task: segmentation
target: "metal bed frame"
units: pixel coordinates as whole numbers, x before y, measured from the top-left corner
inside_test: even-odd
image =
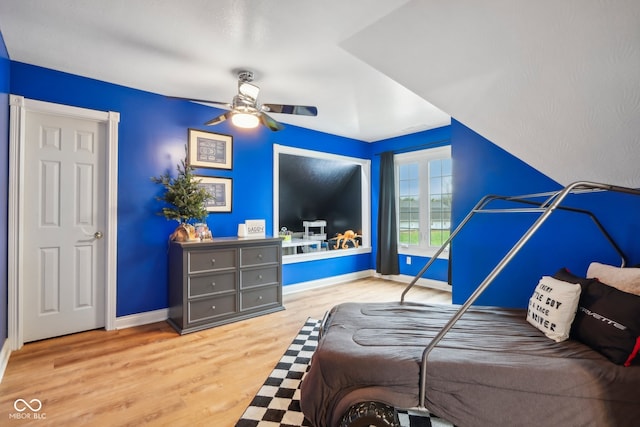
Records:
[[[400,297],[403,303],[407,293],[430,267],[441,253],[445,250],[464,227],[478,213],[540,213],[539,217],[480,284],[448,322],[442,328],[425,348],[422,356],[420,386],[419,405],[416,409],[427,411],[425,406],[427,377],[427,361],[430,353],[450,330],[514,257],[549,217],[557,210],[567,211],[586,215],[590,217],[621,259],[621,267],[625,266],[627,261],[625,256],[611,236],[592,212],[583,209],[563,206],[560,204],[571,194],[576,194],[608,191],[636,195],[640,196],[640,189],[636,189],[612,185],[583,181],[573,183],[558,191],[517,196],[505,196],[489,195],[480,200],[455,229],[449,237],[407,286]],[[528,207],[509,207],[489,208],[490,204],[497,201],[511,202]]]

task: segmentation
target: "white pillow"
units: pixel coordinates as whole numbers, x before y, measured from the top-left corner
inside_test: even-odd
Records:
[[[640,268],[621,268],[603,264],[596,262],[592,262],[589,267],[587,273],[587,278],[596,278],[602,283],[606,284],[624,292],[640,295]]]
[[[543,276],[536,287],[532,296],[529,301],[527,316],[527,321],[541,331],[548,337],[556,342],[560,342],[568,339],[571,328],[576,312],[579,300],[581,289],[580,285],[561,281],[548,276]]]

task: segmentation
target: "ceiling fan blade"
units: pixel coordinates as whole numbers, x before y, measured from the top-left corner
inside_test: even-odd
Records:
[[[168,98],[180,100],[184,100],[188,101],[204,103],[219,105],[223,106],[227,108],[232,108],[232,104],[226,102],[222,102],[210,100],[192,98],[169,96]]]
[[[263,112],[261,112],[260,114],[259,112],[259,117],[262,124],[267,127],[271,130],[274,131],[278,131],[284,129],[283,125],[279,123],[268,115]]]
[[[279,113],[299,115],[312,116],[317,116],[317,108],[313,106],[286,105],[278,104],[263,104],[262,107],[267,111],[273,113]]]
[[[232,112],[227,112],[210,120],[205,123],[203,124],[207,126],[213,125],[216,125],[230,118],[232,114]]]

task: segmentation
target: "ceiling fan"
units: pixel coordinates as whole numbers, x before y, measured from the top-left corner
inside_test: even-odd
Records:
[[[279,104],[258,104],[257,100],[260,88],[252,83],[254,76],[253,71],[242,70],[238,72],[238,94],[234,96],[232,103],[227,103],[209,100],[173,97],[180,99],[187,99],[192,101],[220,105],[231,110],[214,118],[205,123],[205,125],[216,125],[228,119],[230,119],[235,126],[243,128],[254,128],[261,124],[273,131],[278,131],[284,128],[284,126],[265,113],[277,113],[310,116],[317,116],[317,108],[313,106],[287,105]]]

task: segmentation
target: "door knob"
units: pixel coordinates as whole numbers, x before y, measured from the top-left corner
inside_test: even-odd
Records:
[[[95,239],[101,239],[103,237],[103,233],[99,231],[98,231],[96,232],[95,232],[93,236],[94,236]]]

